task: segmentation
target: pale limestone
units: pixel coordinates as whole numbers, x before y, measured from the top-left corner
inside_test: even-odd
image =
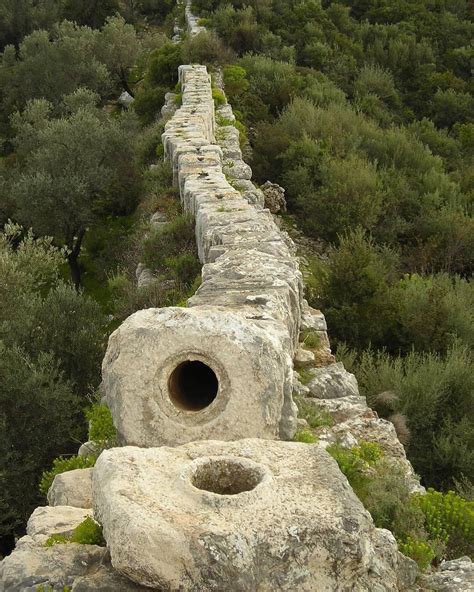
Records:
[[[46,506],[36,508],[30,517],[27,524],[27,534],[35,543],[42,543],[53,534],[70,535],[75,528],[84,520],[88,517],[92,516],[92,509],[88,509],[69,506]]]
[[[77,469],[69,471],[56,475],[50,488],[47,495],[48,503],[52,506],[70,506],[80,508],[92,508],[92,468],[86,468],[84,469]]]
[[[313,377],[307,385],[310,392],[310,396],[320,399],[335,399],[343,397],[359,396],[359,391],[356,377],[352,374],[346,371],[342,363],[337,363],[321,368],[317,368],[311,371]]]
[[[103,382],[107,403],[111,410],[121,443],[143,446],[172,445],[208,438],[228,440],[252,436],[273,439],[296,429],[296,409],[292,408],[291,359],[284,346],[283,329],[277,322],[269,320],[259,324],[224,309],[198,307],[189,309],[177,308],[141,310],[131,316],[112,334],[103,365]],[[213,370],[218,380],[218,392],[214,401],[197,412],[176,404],[170,384],[171,373],[185,361],[200,361]]]
[[[95,514],[103,525],[113,565],[117,570],[138,583],[167,590],[196,591],[269,592],[273,590],[312,592],[376,591],[385,592],[406,589],[407,560],[398,553],[395,541],[376,528],[332,458],[319,446],[285,442],[268,442],[253,439],[228,443],[214,441],[196,442],[176,448],[141,449],[128,447],[106,451],[98,458],[93,478]]]

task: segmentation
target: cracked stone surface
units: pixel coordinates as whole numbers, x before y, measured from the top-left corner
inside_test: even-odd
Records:
[[[94,510],[103,525],[113,567],[138,584],[185,592],[270,590],[320,592],[376,590],[380,592],[406,589],[412,562],[399,554],[392,534],[377,529],[332,459],[320,446],[286,442],[273,442],[252,439],[226,443],[214,441],[197,442],[176,448],[141,449],[130,447],[105,451],[99,458],[94,470]]]

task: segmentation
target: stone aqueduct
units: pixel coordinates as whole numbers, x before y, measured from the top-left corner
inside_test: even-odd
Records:
[[[197,248],[203,267],[201,285],[186,307],[141,310],[130,317],[111,336],[103,367],[104,398],[111,410],[121,446],[103,452],[94,467],[57,475],[48,495],[49,506],[37,508],[28,522],[27,535],[18,541],[17,550],[0,565],[0,591],[39,590],[105,591],[149,590],[270,592],[274,590],[319,592],[415,590],[416,565],[399,553],[392,534],[375,526],[324,446],[337,440],[350,447],[362,439],[378,442],[387,456],[402,464],[412,489],[421,489],[391,424],[376,417],[359,394],[355,378],[331,358],[323,314],[310,308],[304,299],[302,278],[294,244],[263,205],[263,194],[251,182],[251,170],[243,161],[230,105],[214,108],[211,78],[204,65],[183,65],[179,69],[183,106],[173,109],[171,96],[164,109],[168,118],[163,136],[165,158],[170,161],[184,210],[195,216]],[[291,442],[298,423],[294,392],[308,404],[332,416],[335,424],[322,430],[318,445]],[[101,522],[108,548],[70,544],[46,548],[43,543],[52,533],[68,533],[88,515]],[[321,363],[299,342],[302,330],[319,334]],[[314,365],[308,387],[299,383],[293,362]],[[186,11],[190,35],[202,30],[187,4]]]

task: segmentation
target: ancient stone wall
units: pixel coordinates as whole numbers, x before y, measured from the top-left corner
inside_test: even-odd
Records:
[[[226,159],[215,139],[216,123],[210,76],[205,67],[192,65],[178,68],[182,92],[182,105],[166,124],[163,139],[165,157],[172,165],[174,178],[179,187],[183,209],[195,217],[198,253],[203,264],[202,283],[186,308],[140,311],[128,319],[111,337],[103,368],[105,396],[114,416],[122,443],[146,446],[184,443],[199,439],[232,440],[245,437],[290,439],[296,430],[296,409],[292,399],[293,383],[292,359],[298,346],[299,327],[303,304],[303,286],[294,247],[289,237],[278,229],[271,214],[258,203],[258,191],[250,182],[251,171],[236,151],[234,160]],[[208,392],[194,392],[184,384],[198,378],[202,384],[206,375],[209,380]],[[224,171],[225,167],[234,170],[233,180],[247,182],[243,194],[231,185]],[[141,357],[137,361],[132,344],[141,350]]]

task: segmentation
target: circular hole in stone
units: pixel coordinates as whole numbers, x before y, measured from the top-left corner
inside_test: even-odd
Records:
[[[196,360],[182,362],[176,367],[170,376],[168,382],[169,395],[172,402],[177,408],[190,411],[199,411],[209,406],[217,396],[219,384],[216,374],[209,366],[202,362]]]
[[[213,460],[199,466],[198,467],[192,477],[192,483],[196,488],[218,494],[223,495],[235,495],[247,491],[253,490],[263,480],[263,472],[257,467],[247,466],[240,462],[227,459]]]

